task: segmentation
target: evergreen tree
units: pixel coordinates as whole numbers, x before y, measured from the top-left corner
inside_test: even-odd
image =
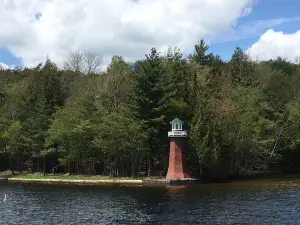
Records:
[[[152,48],[150,54],[146,55],[146,60],[137,62],[137,69],[135,75],[135,79],[133,91],[134,92],[132,110],[135,114],[136,118],[141,121],[147,134],[148,138],[149,153],[148,160],[148,175],[150,176],[153,164],[153,159],[162,155],[166,152],[166,132],[165,128],[168,121],[166,121],[167,116],[166,114],[169,100],[173,97],[174,91],[171,84],[168,83],[166,69],[164,65],[163,60],[155,48]]]
[[[299,125],[300,77],[300,65],[280,58],[263,62],[253,62],[240,48],[236,48],[229,63],[225,62],[217,55],[208,52],[208,47],[202,39],[195,47],[194,52],[186,58],[176,47],[162,57],[153,47],[146,58],[132,64],[128,63],[120,56],[114,56],[105,73],[97,75],[101,59],[92,54],[72,53],[68,62],[71,68],[60,69],[49,59],[33,68],[19,68],[0,70],[0,165],[8,165],[12,169],[40,171],[40,160],[44,161],[44,173],[55,167],[60,172],[70,172],[121,176],[152,175],[158,171],[166,173],[168,164],[169,150],[169,142],[167,135],[170,120],[177,116],[184,120],[189,132],[188,141],[188,157],[190,168],[194,175],[203,174],[204,179],[223,178],[227,179],[231,176],[239,176],[250,171],[277,170],[300,171]]]
[[[232,77],[232,81],[234,85],[245,85],[243,86],[252,85],[254,81],[255,83],[255,78],[253,72],[253,66],[252,62],[250,62],[248,55],[244,53],[242,49],[238,46],[234,51],[234,52],[229,63],[229,72]]]
[[[190,59],[194,62],[202,66],[206,66],[210,65],[214,58],[212,53],[206,54],[206,53],[209,48],[208,44],[207,46],[204,40],[203,39],[194,46],[194,53],[189,56]]]

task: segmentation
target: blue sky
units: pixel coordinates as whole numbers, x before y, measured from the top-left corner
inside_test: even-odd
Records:
[[[229,60],[235,47],[238,46],[246,50],[259,40],[259,39],[267,30],[272,29],[276,32],[282,31],[286,34],[294,33],[300,29],[300,0],[258,0],[256,4],[252,7],[252,11],[249,15],[239,18],[236,25],[230,30],[213,37],[209,37],[203,38],[210,44],[210,51],[220,55],[224,60]],[[10,65],[20,65],[22,61],[21,58],[16,57],[6,48],[0,43],[0,63],[4,63]],[[193,46],[196,43],[191,43],[191,51]],[[276,51],[280,53],[285,51]],[[39,17],[43,16],[41,13]],[[31,50],[35,52],[35,49]],[[269,47],[269,49],[273,47]]]
[[[271,28],[277,31],[282,31],[285,33],[293,33],[300,29],[300,0],[260,0],[253,8],[251,14],[238,20],[237,31],[239,27],[240,27],[249,25],[254,22],[259,21],[267,21],[284,18],[291,19],[291,21],[271,26],[267,28],[262,28],[248,36],[246,34],[242,39],[225,42],[215,43],[210,46],[210,51],[220,55],[224,60],[229,60],[235,47],[238,46],[245,50],[258,40],[261,34]]]
[[[4,48],[0,48],[0,62],[2,62],[8,65],[19,65],[21,64],[21,60],[13,55],[8,49],[3,47]]]

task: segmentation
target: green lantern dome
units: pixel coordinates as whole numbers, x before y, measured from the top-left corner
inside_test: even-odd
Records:
[[[184,124],[184,122],[178,118],[173,119],[170,123],[171,124]]]

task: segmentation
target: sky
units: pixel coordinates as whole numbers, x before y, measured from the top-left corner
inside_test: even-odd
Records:
[[[160,52],[165,53],[169,46],[178,48],[186,55],[192,52],[194,45],[203,38],[210,46],[209,51],[219,55],[225,60],[229,60],[235,48],[239,46],[255,60],[264,60],[271,59],[281,56],[293,62],[300,53],[300,0],[294,0],[141,0],[24,0],[0,0],[0,67],[9,68],[18,65],[32,67],[43,61],[48,57],[60,66],[66,59],[69,53],[78,50],[90,52],[103,57],[103,63],[108,65],[113,55],[122,55],[128,62],[143,58],[145,54],[150,52],[151,47],[156,47]]]

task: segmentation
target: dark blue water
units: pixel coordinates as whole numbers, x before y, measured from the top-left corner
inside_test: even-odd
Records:
[[[230,183],[231,184],[216,184],[198,185],[183,187],[115,187],[111,186],[95,187],[76,187],[66,186],[0,183],[0,224],[25,224],[47,225],[54,224],[176,224],[295,224],[300,224],[300,181],[293,179],[285,180],[266,180]],[[3,198],[6,193],[8,199],[4,203]]]

